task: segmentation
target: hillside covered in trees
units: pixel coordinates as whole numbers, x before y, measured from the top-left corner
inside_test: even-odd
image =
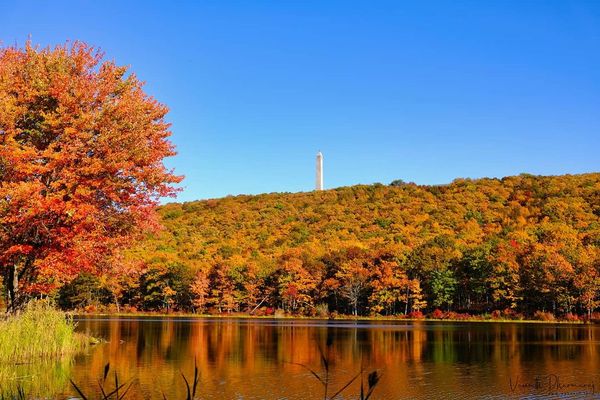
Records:
[[[593,312],[600,302],[600,173],[551,177],[523,175],[498,179],[458,179],[448,185],[424,186],[396,181],[389,185],[361,185],[317,192],[263,194],[166,205],[159,209],[164,230],[149,237],[115,261],[123,273],[120,278],[82,276],[61,290],[61,300],[66,307],[81,307],[95,303],[134,307],[139,310],[182,310],[200,312],[244,312],[263,313],[278,309],[294,314],[323,315],[330,313],[369,315],[419,314],[437,309],[480,314],[496,310],[531,315],[538,310],[562,314],[573,313],[584,315]]]

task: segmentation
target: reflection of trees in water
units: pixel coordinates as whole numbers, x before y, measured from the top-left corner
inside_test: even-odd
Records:
[[[79,367],[74,371],[76,381],[92,387],[107,361],[122,375],[122,379],[137,378],[141,395],[160,397],[160,391],[174,392],[172,397],[184,394],[181,384],[181,372],[192,374],[195,359],[199,368],[203,398],[228,398],[277,397],[300,398],[321,392],[317,381],[298,363],[319,369],[320,361],[319,344],[323,347],[328,337],[333,338],[329,351],[333,384],[346,381],[361,368],[383,370],[383,378],[377,389],[377,398],[402,393],[411,396],[427,396],[433,389],[460,388],[470,395],[480,395],[492,390],[509,390],[508,377],[536,373],[555,373],[572,374],[575,366],[580,371],[594,373],[599,369],[599,327],[587,326],[509,324],[432,324],[420,322],[384,327],[363,328],[332,326],[302,322],[293,324],[289,321],[276,322],[264,321],[255,322],[243,320],[194,320],[185,323],[169,320],[153,322],[121,321],[82,323],[82,328],[93,334],[104,336],[110,342],[93,350],[87,358],[78,360]]]

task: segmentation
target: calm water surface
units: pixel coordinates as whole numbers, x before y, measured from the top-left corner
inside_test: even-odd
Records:
[[[133,379],[135,383],[130,399],[162,398],[163,391],[169,399],[185,399],[185,389],[180,373],[192,377],[195,359],[200,371],[200,399],[323,399],[323,386],[302,364],[318,372],[322,371],[319,346],[327,350],[330,363],[330,395],[339,389],[363,368],[367,371],[378,369],[383,375],[373,399],[521,398],[530,394],[546,396],[553,392],[570,394],[560,398],[599,398],[591,392],[600,392],[600,326],[496,323],[357,322],[286,320],[148,318],[123,318],[115,319],[81,318],[78,330],[109,341],[70,361],[45,366],[43,373],[35,372],[50,394],[62,399],[73,393],[67,379],[72,379],[87,392],[96,393],[104,365],[109,362],[122,380]],[[346,390],[341,398],[357,398],[359,390],[358,381]]]

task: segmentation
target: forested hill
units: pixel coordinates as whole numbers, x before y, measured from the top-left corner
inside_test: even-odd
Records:
[[[600,172],[578,175],[552,176],[521,175],[499,179],[458,179],[448,185],[422,186],[398,181],[391,185],[360,185],[317,192],[248,195],[162,206],[160,210],[165,231],[149,238],[126,256],[130,259],[144,262],[146,271],[137,290],[142,292],[123,299],[143,308],[161,307],[165,291],[171,295],[171,307],[221,311],[245,311],[260,307],[280,308],[293,313],[313,314],[327,309],[342,313],[375,314],[395,314],[436,309],[481,312],[507,308],[528,314],[536,310],[585,313],[598,306],[600,282]]]

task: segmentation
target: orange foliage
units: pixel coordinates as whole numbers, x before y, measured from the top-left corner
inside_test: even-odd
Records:
[[[97,273],[114,250],[128,243],[134,234],[142,229],[156,227],[154,212],[158,198],[174,194],[172,185],[181,179],[165,168],[163,158],[174,155],[174,149],[169,140],[169,125],[164,119],[168,109],[143,92],[141,82],[125,68],[103,60],[101,53],[81,42],[66,45],[42,49],[34,47],[28,42],[25,48],[9,47],[0,49],[0,226],[0,266],[13,301],[17,301],[19,291],[43,293],[70,280],[82,271]]]
[[[183,265],[192,271],[204,270],[210,277],[208,303],[215,310],[251,311],[260,306],[309,315],[319,314],[316,308],[334,313],[409,314],[418,311],[431,312],[436,307],[444,307],[444,312],[490,313],[494,310],[506,309],[531,315],[537,310],[546,310],[560,316],[569,313],[590,314],[600,303],[600,173],[580,175],[548,177],[524,175],[499,179],[460,179],[448,185],[420,186],[414,184],[357,186],[307,193],[241,196],[162,206],[159,211],[166,230],[150,236],[142,245],[130,251],[129,258],[145,260],[163,259],[166,264]]]

